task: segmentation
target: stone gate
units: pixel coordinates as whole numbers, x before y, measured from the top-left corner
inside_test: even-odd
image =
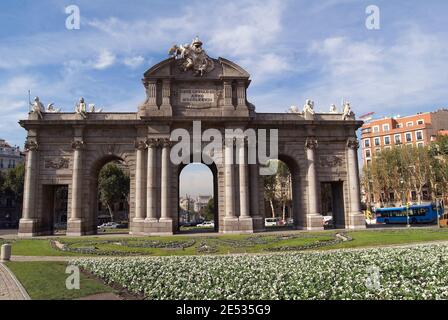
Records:
[[[123,161],[130,170],[130,233],[150,235],[169,234],[178,232],[179,173],[184,165],[170,162],[170,148],[174,147],[170,134],[176,129],[185,129],[193,134],[193,121],[201,121],[201,134],[210,127],[223,133],[227,129],[278,129],[278,158],[287,164],[292,174],[293,213],[295,227],[299,229],[316,230],[323,229],[320,201],[322,183],[331,183],[334,199],[335,220],[338,228],[365,228],[365,221],[360,209],[360,190],[359,186],[356,131],[361,125],[350,112],[338,113],[335,109],[328,113],[316,113],[309,102],[303,112],[281,113],[257,113],[254,106],[247,100],[246,92],[251,80],[249,75],[243,68],[224,58],[213,59],[207,56],[199,39],[195,39],[191,45],[171,48],[172,57],[157,64],[144,73],[143,82],[147,98],[134,113],[90,112],[82,99],[74,113],[46,112],[37,100],[27,120],[21,120],[20,124],[27,130],[26,152],[26,170],[23,211],[19,227],[19,236],[49,235],[53,232],[53,215],[51,203],[55,186],[68,185],[68,212],[67,235],[82,235],[95,234],[97,229],[98,175],[103,165],[114,160]],[[264,206],[263,183],[258,164],[248,164],[246,145],[239,149],[233,140],[223,142],[223,147],[207,162],[214,176],[215,224],[220,233],[250,233],[264,230]],[[198,159],[197,149],[193,145],[187,158]],[[199,161],[205,161],[205,155],[199,155]],[[237,157],[239,162],[228,160]]]

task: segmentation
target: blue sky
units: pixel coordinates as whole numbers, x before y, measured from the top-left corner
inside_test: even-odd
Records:
[[[0,124],[0,137],[23,147],[25,132],[16,122],[26,116],[28,105],[28,89],[45,103],[53,102],[64,111],[71,111],[78,98],[83,95],[88,103],[93,103],[107,111],[135,111],[139,102],[144,99],[144,90],[140,80],[144,71],[157,62],[167,57],[167,50],[173,43],[188,43],[196,35],[200,36],[209,55],[213,57],[221,56],[234,61],[244,67],[253,77],[248,96],[259,112],[284,112],[291,105],[302,106],[306,98],[314,99],[316,109],[326,111],[331,103],[339,104],[342,98],[350,100],[357,115],[372,111],[380,115],[410,114],[415,112],[433,110],[447,105],[448,55],[447,1],[375,1],[350,0],[256,1],[119,1],[3,0],[0,4],[0,107],[2,113]],[[65,7],[73,4],[79,6],[81,13],[81,30],[65,29]],[[380,8],[381,30],[369,30],[365,27],[366,7],[372,3]]]

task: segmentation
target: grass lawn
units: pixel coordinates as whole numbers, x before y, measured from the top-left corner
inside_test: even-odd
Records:
[[[12,255],[47,256],[78,256],[101,255],[144,255],[157,256],[180,255],[215,254],[240,253],[255,253],[275,251],[280,247],[290,250],[306,250],[311,249],[324,250],[340,248],[349,248],[401,244],[431,241],[448,240],[448,229],[426,228],[404,229],[352,231],[345,232],[354,240],[340,243],[334,243],[336,231],[332,230],[317,232],[297,232],[285,234],[271,233],[244,235],[221,235],[211,234],[207,236],[182,235],[158,237],[123,237],[119,235],[112,237],[91,236],[85,237],[61,237],[57,239],[68,246],[72,252],[53,249],[48,239],[31,239],[15,240],[12,244]],[[313,245],[326,242],[325,246]]]
[[[6,265],[15,275],[22,284],[32,299],[43,300],[50,300],[55,299],[62,300],[79,298],[95,294],[114,292],[112,288],[95,279],[89,278],[81,273],[79,290],[67,290],[65,282],[69,274],[65,273],[67,264],[62,262],[7,262]]]

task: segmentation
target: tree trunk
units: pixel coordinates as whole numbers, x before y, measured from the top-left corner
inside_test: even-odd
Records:
[[[287,203],[283,202],[282,207],[282,215],[283,217],[282,218],[284,222],[286,219],[286,204]]]
[[[114,217],[112,209],[109,203],[106,204],[109,212],[109,214],[111,218],[111,222],[115,221],[114,220]]]
[[[271,209],[272,217],[273,218],[275,218],[275,211],[272,199],[269,200]]]

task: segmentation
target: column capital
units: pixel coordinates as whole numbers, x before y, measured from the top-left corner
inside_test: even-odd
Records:
[[[359,148],[359,143],[356,137],[350,137],[349,139],[348,137],[347,144],[347,148],[351,149],[356,150]]]
[[[159,146],[160,144],[160,142],[158,138],[149,138],[147,139],[146,140],[146,144],[148,148],[154,148]]]
[[[308,149],[314,150],[317,149],[318,145],[318,141],[316,137],[308,137],[306,140],[305,144],[305,148]]]
[[[83,147],[84,149],[85,144],[83,140],[74,140],[71,145],[73,149],[78,150],[82,149]]]
[[[136,140],[134,143],[135,148],[139,150],[145,150],[147,147],[147,145],[145,141],[143,140]]]
[[[168,148],[172,146],[173,144],[174,146],[174,142],[172,141],[168,138],[163,138],[159,139],[160,141],[160,145],[164,148]]]
[[[38,144],[36,141],[32,140],[27,140],[25,144],[25,150],[28,151],[34,151],[38,150],[39,145]]]

